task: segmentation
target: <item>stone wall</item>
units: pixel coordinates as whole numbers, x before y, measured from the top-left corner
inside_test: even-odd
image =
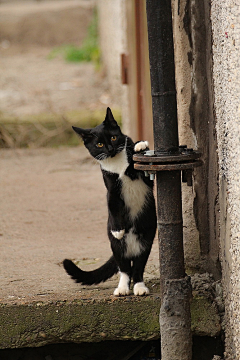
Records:
[[[223,271],[223,278],[226,312],[226,359],[240,359],[240,300],[239,296],[240,284],[240,211],[240,96],[240,55],[239,51],[240,47],[240,3],[236,0],[212,0],[211,15],[213,38],[213,73],[214,85],[216,126],[217,132],[219,164],[219,182],[220,190],[219,194],[220,212],[220,232],[221,256]]]
[[[216,149],[215,120],[214,116],[212,92],[212,72],[210,7],[208,1],[197,0],[193,1],[185,0],[180,2],[172,1],[176,75],[177,100],[178,106],[179,136],[180,143],[201,151],[202,155],[202,166],[194,170],[194,184],[193,191],[189,193],[183,188],[183,208],[186,213],[187,228],[184,227],[185,246],[187,253],[194,254],[195,264],[203,271],[210,271],[217,279],[221,276],[219,263],[218,238],[218,200],[218,187],[217,183],[218,171],[218,163]],[[185,205],[184,197],[189,201]]]

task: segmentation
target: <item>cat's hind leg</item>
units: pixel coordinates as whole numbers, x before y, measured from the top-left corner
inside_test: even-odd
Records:
[[[143,275],[146,263],[148,259],[149,253],[147,252],[142,254],[133,260],[133,274],[132,272],[134,286],[133,289],[134,295],[139,296],[141,296],[149,294],[149,290],[144,283],[143,279]]]
[[[119,269],[120,267],[120,278],[119,283],[117,288],[115,289],[113,294],[116,296],[122,296],[129,295],[130,291],[130,288],[129,288],[131,280],[131,263],[129,260],[125,260],[124,262],[120,264]]]
[[[133,289],[134,295],[139,296],[141,296],[149,294],[149,289],[145,286],[144,282],[138,282],[134,284],[134,288]]]
[[[129,295],[130,291],[129,286],[130,282],[130,278],[127,273],[121,272],[120,273],[120,278],[119,283],[117,288],[115,289],[113,294],[116,296],[120,296]]]

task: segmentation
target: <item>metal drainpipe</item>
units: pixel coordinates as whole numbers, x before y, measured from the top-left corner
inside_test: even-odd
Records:
[[[185,275],[183,244],[182,207],[181,192],[181,170],[189,185],[191,185],[192,169],[196,166],[200,166],[201,162],[197,160],[201,154],[185,146],[179,147],[178,136],[177,109],[175,81],[175,72],[172,23],[171,0],[146,0],[149,46],[150,69],[152,98],[153,117],[154,139],[155,149],[153,154],[135,155],[135,168],[157,174],[157,202],[158,228],[160,263],[161,306],[160,313],[160,327],[162,360],[192,360],[192,344],[190,308],[191,290],[190,278]]]
[[[148,35],[149,41],[149,50],[152,98],[153,120],[154,139],[155,155],[174,153],[176,154],[179,146],[178,135],[177,108],[175,82],[175,73],[171,11],[171,0],[150,1],[147,4]],[[184,278],[185,274],[184,264],[182,222],[181,183],[181,173],[178,169],[177,171],[166,171],[157,173],[157,185],[158,211],[158,230],[161,235],[160,242],[161,290],[163,293],[164,287],[165,279],[173,279]]]

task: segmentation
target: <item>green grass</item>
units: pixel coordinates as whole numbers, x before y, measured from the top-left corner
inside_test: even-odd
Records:
[[[94,62],[97,68],[101,67],[100,66],[100,51],[98,43],[98,21],[97,12],[95,8],[93,18],[88,28],[87,35],[81,47],[76,46],[71,44],[67,45],[63,45],[59,47],[54,48],[47,58],[52,59],[59,55],[63,56],[66,61],[71,62]]]

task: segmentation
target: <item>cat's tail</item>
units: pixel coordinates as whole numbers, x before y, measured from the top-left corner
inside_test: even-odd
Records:
[[[71,277],[75,282],[80,283],[84,285],[87,285],[98,284],[107,280],[112,277],[112,276],[118,272],[118,267],[115,260],[113,256],[107,261],[107,262],[97,269],[96,269],[92,271],[84,271],[82,270],[78,267],[70,260],[66,259],[63,261],[63,265],[66,271]]]

